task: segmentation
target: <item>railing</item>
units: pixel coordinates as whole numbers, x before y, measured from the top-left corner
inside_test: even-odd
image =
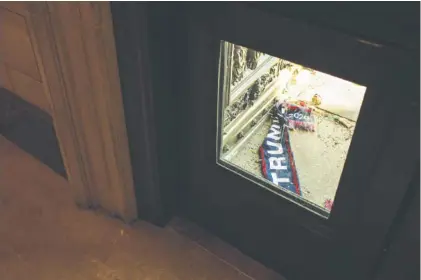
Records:
[[[225,158],[233,156],[236,152],[245,142],[262,124],[268,117],[268,112],[273,106],[276,101],[279,74],[282,68],[286,67],[287,62],[278,58],[263,54],[226,42],[221,51],[223,51],[224,83],[224,92],[223,96],[224,104],[222,121],[222,153]]]
[[[229,104],[231,104],[239,98],[244,95],[248,88],[258,79],[265,74],[277,63],[279,63],[279,59],[274,57],[270,57],[264,56],[262,61],[256,69],[252,71],[245,77],[236,85],[234,86],[229,95]]]

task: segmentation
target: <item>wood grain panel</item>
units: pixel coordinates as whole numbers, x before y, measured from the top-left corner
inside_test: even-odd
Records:
[[[28,4],[41,59],[43,63],[52,106],[52,113],[69,180],[72,186],[77,203],[84,206],[102,207],[110,213],[129,222],[137,217],[132,175],[120,88],[109,5],[107,2],[90,3],[68,2],[38,2]]]
[[[15,13],[26,16],[28,15],[28,12],[26,2],[20,1],[1,1],[0,3],[0,7],[2,7]]]
[[[3,64],[0,60],[0,87],[3,87],[11,91],[13,91],[13,88],[12,83],[10,79],[10,76],[8,72],[7,66],[4,62]]]
[[[114,209],[113,211],[117,212],[116,207],[109,192],[101,192],[100,188],[108,185],[109,175],[104,165],[106,161],[104,148],[101,144],[100,131],[101,122],[97,118],[96,107],[98,106],[94,98],[95,93],[90,80],[90,70],[95,72],[95,68],[89,69],[86,64],[87,60],[84,43],[82,35],[83,30],[79,18],[79,6],[71,3],[59,3],[61,4],[47,3],[53,24],[53,30],[56,41],[58,54],[61,64],[61,70],[65,81],[67,96],[74,122],[77,124],[76,130],[79,137],[79,147],[82,152],[82,157],[85,162],[101,162],[101,164],[86,164],[89,187],[92,194],[92,205],[97,206],[101,205],[107,209]]]
[[[60,61],[59,62],[50,16],[46,2],[30,2],[28,6],[35,39],[38,45],[39,53],[45,74],[46,83],[49,90],[49,97],[51,101],[53,121],[68,178],[76,204],[84,208],[91,207],[94,197],[89,188],[88,172],[86,167],[84,157],[85,151],[80,148],[77,129],[71,111],[71,106],[67,97]]]
[[[11,67],[28,75],[37,81],[41,81],[41,77],[38,68],[33,48],[27,26],[25,18],[4,8],[0,8],[0,34],[1,38],[0,51],[0,60],[4,61]]]
[[[21,98],[30,103],[37,106],[46,112],[51,114],[50,105],[45,95],[44,87],[42,83],[33,79],[33,78],[13,69],[9,69],[8,73],[9,73],[11,83],[13,87],[13,92],[21,97]]]
[[[84,40],[88,66],[90,64],[90,79],[93,90],[93,97],[95,101],[98,116],[101,121],[99,124],[102,139],[110,139],[110,141],[103,141],[106,159],[105,166],[109,174],[109,178],[114,194],[119,196],[118,208],[126,216],[132,216],[137,214],[133,212],[136,208],[134,196],[132,172],[131,168],[124,167],[130,164],[129,152],[120,153],[121,147],[128,147],[128,142],[125,125],[119,125],[125,123],[122,97],[120,89],[120,83],[116,56],[115,41],[112,30],[111,14],[108,5],[86,2],[82,2],[79,9],[83,26],[85,26],[82,34]],[[131,203],[129,206],[127,202]]]

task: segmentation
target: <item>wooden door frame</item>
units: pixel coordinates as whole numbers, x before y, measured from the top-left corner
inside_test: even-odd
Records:
[[[24,4],[31,29],[32,40],[36,43],[36,53],[41,74],[46,82],[45,90],[51,105],[51,113],[68,178],[76,203],[84,208],[99,207],[104,209],[110,214],[129,222],[137,219],[137,214],[133,180],[119,79],[111,14],[108,2],[29,2]]]

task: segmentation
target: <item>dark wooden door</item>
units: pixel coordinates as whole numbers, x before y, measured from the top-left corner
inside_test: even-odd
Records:
[[[194,221],[256,259],[291,279],[370,279],[382,269],[390,240],[390,232],[404,207],[411,179],[419,159],[419,56],[413,36],[400,32],[384,12],[381,23],[365,28],[372,18],[363,11],[364,17],[348,15],[342,18],[336,14],[338,9],[329,6],[335,18],[310,12],[298,12],[302,4],[292,5],[228,4],[112,3],[112,8],[126,120],[129,138],[139,217],[163,225],[172,215],[181,215]],[[239,74],[240,80],[232,90],[230,83],[233,56],[243,52],[243,48],[232,50],[239,46],[266,54],[263,64],[258,64],[242,76],[262,78],[255,73],[271,71],[274,58],[337,77],[366,88],[354,130],[333,193],[334,205],[330,212],[307,197],[289,192],[262,179],[262,174],[253,174],[225,158],[223,123],[227,104],[249,91],[243,82]],[[272,100],[272,95],[261,92],[260,96],[244,107],[255,115],[256,106]],[[299,17],[302,22],[280,18],[280,12],[293,6]],[[297,167],[303,193],[308,182]],[[294,147],[298,168],[301,150]],[[326,179],[322,169],[316,169],[321,181]],[[244,132],[239,142],[247,138],[252,129]],[[320,22],[319,28],[303,22]],[[341,33],[348,30],[350,34],[361,34],[362,38]],[[303,143],[309,148],[318,139]],[[349,10],[339,5],[343,14]],[[374,17],[377,6],[371,12]],[[380,30],[382,26],[389,31]]]
[[[290,279],[364,279],[370,275],[383,250],[385,237],[406,192],[419,155],[418,88],[418,62],[411,54],[384,45],[372,43],[347,35],[285,19],[241,5],[229,4],[219,6],[202,4],[189,6],[186,11],[187,63],[179,69],[185,69],[185,83],[181,87],[181,101],[175,110],[182,118],[178,118],[180,155],[182,167],[181,180],[178,191],[184,215],[231,243],[244,252],[275,269]],[[366,87],[365,95],[335,196],[333,209],[327,214],[301,197],[266,183],[235,165],[223,160],[223,133],[221,129],[224,117],[223,96],[227,68],[224,62],[223,46],[226,42],[251,49],[347,80]]]

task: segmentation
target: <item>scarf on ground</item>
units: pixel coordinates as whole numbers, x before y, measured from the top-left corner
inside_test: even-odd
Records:
[[[261,168],[264,177],[279,187],[290,191],[299,195],[301,195],[300,185],[293,154],[290,143],[289,129],[298,129],[310,131],[315,131],[315,120],[311,109],[304,104],[299,105],[285,102],[275,107],[275,114],[272,115],[272,124],[266,137],[263,143],[259,149],[259,154],[261,162]]]
[[[301,196],[301,192],[293,155],[290,144],[288,128],[286,126],[284,118],[280,118],[276,114],[273,118],[271,127],[263,143],[259,149],[259,154],[261,161],[261,168],[264,177],[279,187],[290,191]]]

